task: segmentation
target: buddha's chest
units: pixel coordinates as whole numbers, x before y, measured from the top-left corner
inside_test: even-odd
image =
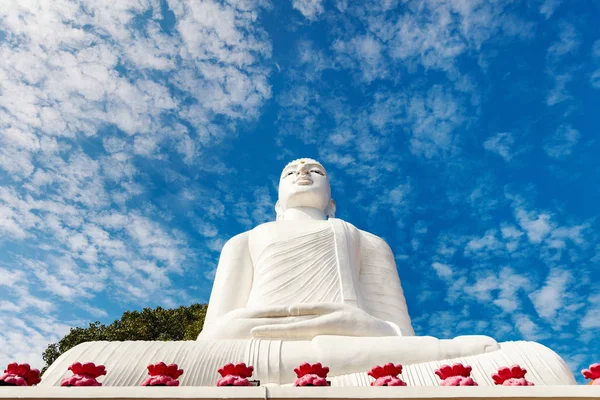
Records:
[[[352,239],[336,237],[335,230],[329,221],[306,221],[282,222],[277,221],[259,226],[252,231],[249,238],[250,252],[254,268],[254,280],[248,306],[260,306],[290,304],[297,302],[342,302],[342,284],[339,270],[351,270],[354,266],[346,262],[341,266],[338,253],[348,247],[355,247]],[[344,243],[344,249],[339,249],[339,242]]]
[[[249,238],[249,248],[251,257],[255,266],[259,262],[265,251],[272,248],[286,250],[293,248],[299,248],[303,250],[309,250],[319,242],[327,241],[326,237],[333,235],[331,227],[328,221],[278,221],[260,225],[251,231]]]

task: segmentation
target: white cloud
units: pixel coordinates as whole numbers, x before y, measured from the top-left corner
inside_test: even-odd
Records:
[[[388,66],[383,57],[383,47],[376,37],[369,35],[352,37],[348,42],[339,39],[333,43],[333,49],[338,55],[338,62],[342,65],[347,65],[347,62],[356,63],[357,67],[361,69],[362,77],[366,82],[371,82],[376,79],[381,78],[386,78],[389,74]]]
[[[450,280],[453,276],[453,272],[452,267],[446,264],[441,263],[437,262],[433,262],[432,266],[439,278],[446,280]]]
[[[498,289],[498,285],[499,285],[497,277],[493,274],[491,274],[483,277],[477,278],[473,284],[467,285],[465,281],[461,286],[463,288],[464,292],[474,297],[481,302],[488,302],[492,300],[492,292]]]
[[[596,69],[590,76],[590,81],[591,85],[595,88],[600,89],[600,69]]]
[[[559,26],[559,35],[558,40],[553,43],[548,49],[548,56],[553,62],[563,57],[568,54],[573,53],[579,48],[580,44],[579,36],[573,24],[561,22]]]
[[[528,212],[521,208],[517,208],[515,212],[517,220],[522,229],[526,232],[528,239],[533,243],[541,243],[548,235],[554,227],[551,221],[551,215],[544,213]]]
[[[580,132],[569,125],[561,125],[552,136],[546,139],[544,146],[544,150],[548,156],[558,159],[562,159],[571,155],[580,138]]]
[[[513,252],[517,249],[521,236],[524,234],[513,225],[503,224],[501,227],[501,233],[504,240],[505,238],[505,244],[509,252]]]
[[[41,369],[43,365],[40,356],[49,343],[56,342],[67,333],[70,327],[66,324],[58,321],[50,317],[27,317],[3,316],[0,328],[0,365],[6,365],[10,362],[17,361],[20,363],[28,363],[34,368]]]
[[[169,3],[177,18],[176,31],[168,34],[160,29],[159,22],[161,17],[152,1],[121,1],[117,6],[91,2],[74,4],[61,0],[56,0],[38,8],[30,8],[24,2],[8,2],[0,13],[6,37],[11,39],[5,44],[0,67],[2,94],[0,104],[3,108],[1,138],[3,142],[0,168],[25,177],[33,172],[33,160],[39,157],[43,135],[74,139],[78,134],[95,135],[99,128],[112,124],[130,135],[149,134],[136,140],[135,151],[146,156],[155,155],[156,144],[165,140],[164,116],[188,117],[186,122],[201,132],[215,115],[220,114],[235,119],[254,118],[264,100],[270,97],[270,88],[267,83],[268,71],[260,66],[261,57],[270,57],[270,46],[263,31],[254,23],[256,16],[248,3],[246,11],[213,1],[195,2],[174,1]],[[150,80],[144,76],[153,70],[175,71],[166,78]],[[137,16],[151,10],[153,14],[148,20],[136,20]],[[135,22],[144,25],[142,30],[124,29]],[[174,84],[183,91],[178,95],[168,88]],[[116,70],[119,66],[129,72],[128,79]],[[195,102],[181,102],[191,97]],[[77,20],[77,26],[67,22]],[[11,157],[20,152],[20,158]],[[21,20],[14,15],[26,16]],[[201,136],[192,139],[202,141]]]
[[[323,0],[292,0],[293,8],[299,11],[303,16],[309,20],[313,21],[317,19],[324,11]]]
[[[572,70],[566,70],[560,66],[563,60],[570,60],[577,51],[581,44],[578,33],[573,24],[561,20],[559,26],[559,30],[558,39],[550,45],[547,51],[548,68],[547,73],[552,81],[552,87],[549,91],[546,97],[546,105],[553,106],[573,98],[566,86],[573,80],[573,75]],[[570,58],[565,57],[570,55]]]
[[[497,250],[501,248],[502,244],[496,236],[497,232],[494,230],[489,230],[481,237],[477,237],[473,238],[466,244],[465,249],[465,255],[477,258],[478,257],[487,257],[493,254]]]
[[[237,200],[234,206],[233,213],[239,223],[246,228],[250,228],[258,224],[275,220],[275,202],[271,197],[269,190],[265,187],[261,187],[253,189],[253,199],[249,201],[243,198]]]
[[[572,279],[572,275],[567,271],[556,269],[552,269],[547,278],[543,287],[529,295],[539,316],[548,320],[551,321],[555,319],[558,311],[563,307],[566,299],[565,294],[568,285]]]
[[[510,162],[513,155],[512,153],[513,149],[512,148],[514,144],[514,139],[511,133],[503,132],[505,133],[499,133],[494,136],[489,138],[483,143],[484,149],[497,154],[503,158],[506,162]]]
[[[433,86],[425,96],[417,95],[411,97],[407,110],[408,117],[412,124],[412,137],[410,141],[411,150],[414,154],[429,158],[451,152],[456,136],[455,130],[464,119],[462,105],[451,93],[440,86]]]
[[[390,63],[396,64],[399,70],[413,70],[421,66],[427,69],[437,69],[452,73],[456,62],[460,56],[472,49],[478,50],[484,42],[497,35],[524,37],[531,35],[532,25],[510,12],[507,7],[511,2],[503,1],[490,2],[482,1],[460,2],[449,0],[430,0],[422,1],[413,0],[402,3],[402,12],[399,16],[391,11],[399,8],[396,2],[381,2],[370,4],[367,8],[364,3],[357,3],[344,7],[338,7],[347,15],[358,16],[362,32],[362,26],[385,45],[381,52]],[[359,69],[366,72],[372,60],[365,59],[365,65]],[[340,38],[343,42],[350,43],[352,38]],[[389,76],[396,78],[397,72]]]
[[[596,66],[597,69],[590,74],[590,82],[594,88],[600,88],[600,67],[600,52],[600,39],[593,43],[591,54],[592,60]]]
[[[500,291],[496,300],[493,302],[505,312],[510,314],[518,310],[522,305],[517,295],[518,290],[529,291],[531,287],[531,280],[528,276],[516,273],[513,269],[506,267],[500,271],[499,278],[499,285]]]
[[[544,0],[544,1],[540,7],[540,13],[547,19],[548,19],[554,14],[555,10],[559,7],[562,2],[562,0]]]
[[[595,330],[592,332],[597,332],[598,329],[600,329],[600,308],[597,303],[593,304],[587,309],[585,314],[583,318],[581,319],[580,324],[581,328],[588,330]]]
[[[528,315],[522,314],[515,314],[514,319],[515,325],[520,333],[522,334],[524,339],[534,341],[542,339],[547,336],[542,333],[539,327]]]
[[[148,165],[169,155],[175,164],[179,155],[188,164],[198,161],[207,148],[236,133],[237,123],[255,119],[272,92],[268,81],[271,46],[265,31],[256,23],[263,1],[218,2],[214,1],[191,2],[175,0],[166,3],[176,20],[171,27],[164,26],[160,3],[153,0],[125,0],[110,4],[104,2],[59,0],[35,4],[17,1],[4,2],[0,10],[0,28],[3,38],[0,66],[0,173],[8,175],[0,187],[0,249],[12,248],[5,254],[10,285],[1,286],[13,297],[0,299],[0,320],[7,324],[12,313],[44,312],[56,327],[51,333],[46,323],[30,320],[20,325],[10,322],[0,340],[2,349],[29,349],[25,355],[12,350],[0,350],[0,365],[13,358],[39,365],[41,350],[64,334],[63,325],[53,318],[59,303],[63,319],[71,314],[104,317],[108,312],[93,305],[95,295],[108,290],[126,304],[177,304],[186,298],[185,288],[174,291],[172,280],[204,253],[191,250],[180,232],[167,227],[171,218],[169,205],[150,201]],[[218,214],[218,203],[201,200],[199,208],[213,207],[214,213],[206,212],[206,219]],[[150,173],[169,175],[170,165]]]
[[[567,84],[571,82],[573,76],[569,73],[558,74],[550,71],[550,77],[553,81],[553,86],[550,90],[546,98],[546,105],[553,106],[568,100],[572,98],[572,97],[567,88]]]
[[[511,314],[520,309],[522,305],[517,293],[522,290],[526,292],[530,290],[531,286],[530,280],[527,276],[517,273],[512,268],[504,267],[498,273],[490,272],[486,272],[476,277],[474,283],[463,282],[454,286],[453,289],[471,296],[484,305],[491,303],[498,307],[505,313]]]
[[[302,67],[302,72],[308,81],[313,81],[320,78],[323,71],[328,68],[333,67],[333,63],[323,50],[316,47],[313,42],[304,40],[298,44],[299,59],[299,63]]]

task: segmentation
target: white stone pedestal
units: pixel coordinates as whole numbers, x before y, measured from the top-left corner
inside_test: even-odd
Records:
[[[399,399],[457,400],[510,399],[514,400],[537,399],[562,400],[600,400],[600,386],[572,385],[565,386],[504,387],[500,386],[488,387],[335,387],[326,388],[312,387],[306,388],[284,387],[155,387],[91,387],[87,388],[37,387],[0,387],[0,400],[33,400],[44,399],[59,400],[90,399],[105,400],[109,399],[120,400],[149,400],[160,399],[177,400],[181,399],[216,400],[226,399],[237,400],[323,400],[327,399],[352,400],[375,399],[388,400]]]

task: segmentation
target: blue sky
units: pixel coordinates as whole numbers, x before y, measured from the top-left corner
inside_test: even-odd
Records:
[[[600,285],[599,163],[600,37],[597,27],[600,7],[596,2],[550,0],[538,1],[391,0],[372,2],[341,0],[123,0],[109,6],[104,1],[11,1],[0,8],[0,366],[15,360],[41,367],[41,352],[73,327],[97,320],[109,323],[126,310],[207,302],[220,249],[227,238],[273,218],[278,176],[285,163],[300,156],[320,159],[330,174],[339,217],[386,239],[393,250],[417,334],[444,337],[481,333],[503,340],[536,340],[556,350],[576,372],[600,359]]]

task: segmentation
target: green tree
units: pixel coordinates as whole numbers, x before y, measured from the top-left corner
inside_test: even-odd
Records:
[[[187,307],[182,306],[172,309],[165,309],[158,307],[154,309],[146,308],[140,311],[126,311],[121,318],[108,325],[104,325],[97,321],[84,328],[77,327],[71,328],[70,332],[57,343],[50,344],[42,355],[45,363],[42,373],[63,353],[81,343],[92,341],[116,341],[137,340],[154,341],[195,340],[203,326],[207,308],[207,304],[194,304]]]

